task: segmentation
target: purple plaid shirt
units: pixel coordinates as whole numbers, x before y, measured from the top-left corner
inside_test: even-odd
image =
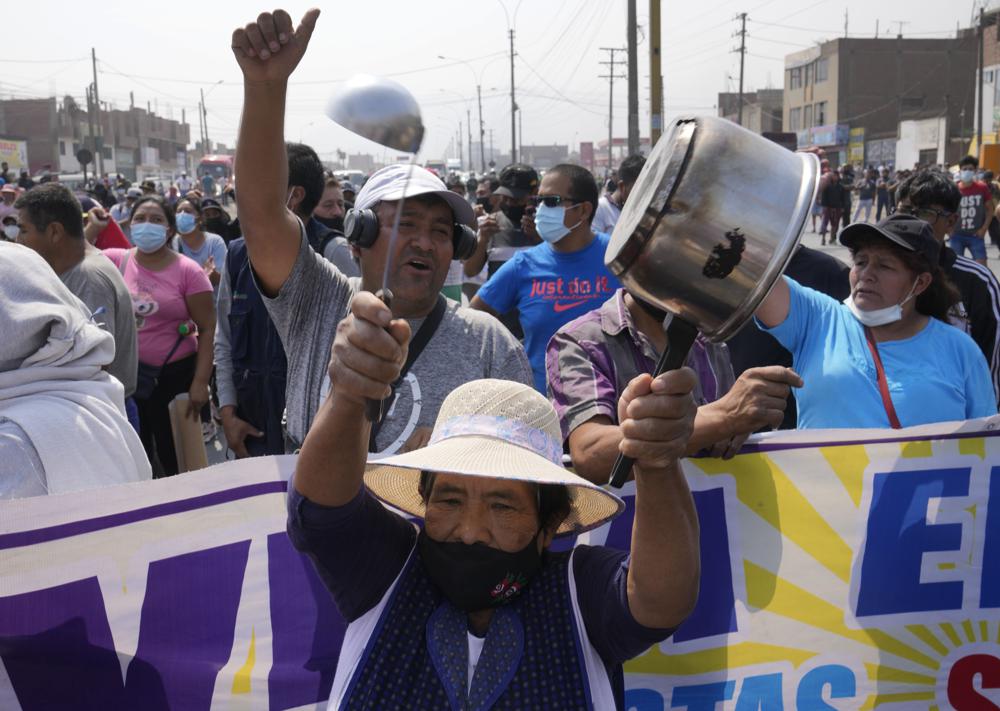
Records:
[[[624,300],[624,291],[619,289],[601,307],[574,320],[559,329],[549,342],[546,351],[546,365],[548,394],[559,416],[564,441],[575,428],[601,414],[617,424],[617,404],[620,396],[631,380],[640,374],[652,372],[659,357],[650,340],[636,329]],[[699,406],[716,400],[728,392],[735,380],[727,345],[710,343],[699,335],[685,363],[695,371],[699,381],[694,392],[695,401]]]

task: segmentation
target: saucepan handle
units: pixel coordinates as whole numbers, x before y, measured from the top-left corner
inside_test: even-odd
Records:
[[[368,421],[372,423],[379,423],[384,416],[387,400],[367,399],[365,405],[365,414]],[[391,308],[392,296],[392,292],[387,288],[382,288],[375,294],[387,307]]]
[[[667,328],[667,346],[660,358],[652,374],[654,378],[667,371],[674,370],[682,367],[698,334],[698,328],[686,320],[675,317]],[[610,481],[610,485],[615,488],[621,488],[629,478],[634,462],[632,458],[619,453],[614,465]]]

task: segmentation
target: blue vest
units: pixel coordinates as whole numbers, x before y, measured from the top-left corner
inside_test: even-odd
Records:
[[[449,603],[429,580],[417,554],[411,557],[363,653],[357,669],[347,688],[341,709],[511,709],[592,709],[588,679],[570,595],[568,569],[571,554],[546,552],[543,567],[520,596],[494,612],[482,653],[476,668],[471,693],[467,693],[468,640],[466,614]]]
[[[237,415],[265,433],[263,438],[246,437],[245,443],[251,456],[284,454],[284,438],[281,422],[285,404],[287,361],[281,341],[253,278],[244,238],[231,241],[228,251],[226,269],[229,276],[232,298],[229,320],[234,383],[237,393]]]

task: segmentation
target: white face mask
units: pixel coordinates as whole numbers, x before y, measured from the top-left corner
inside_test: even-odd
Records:
[[[902,307],[912,297],[916,284],[915,280],[906,297],[898,304],[878,309],[864,311],[859,308],[854,300],[853,293],[843,300],[844,304],[863,325],[869,327],[877,327],[897,322],[902,319]]]

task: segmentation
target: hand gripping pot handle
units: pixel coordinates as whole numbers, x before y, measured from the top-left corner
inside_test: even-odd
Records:
[[[677,369],[682,367],[698,334],[698,329],[690,323],[680,318],[673,318],[667,330],[667,345],[655,367],[652,375],[654,379],[664,372]],[[616,488],[621,488],[629,478],[635,460],[619,453],[612,470],[610,485]]]

